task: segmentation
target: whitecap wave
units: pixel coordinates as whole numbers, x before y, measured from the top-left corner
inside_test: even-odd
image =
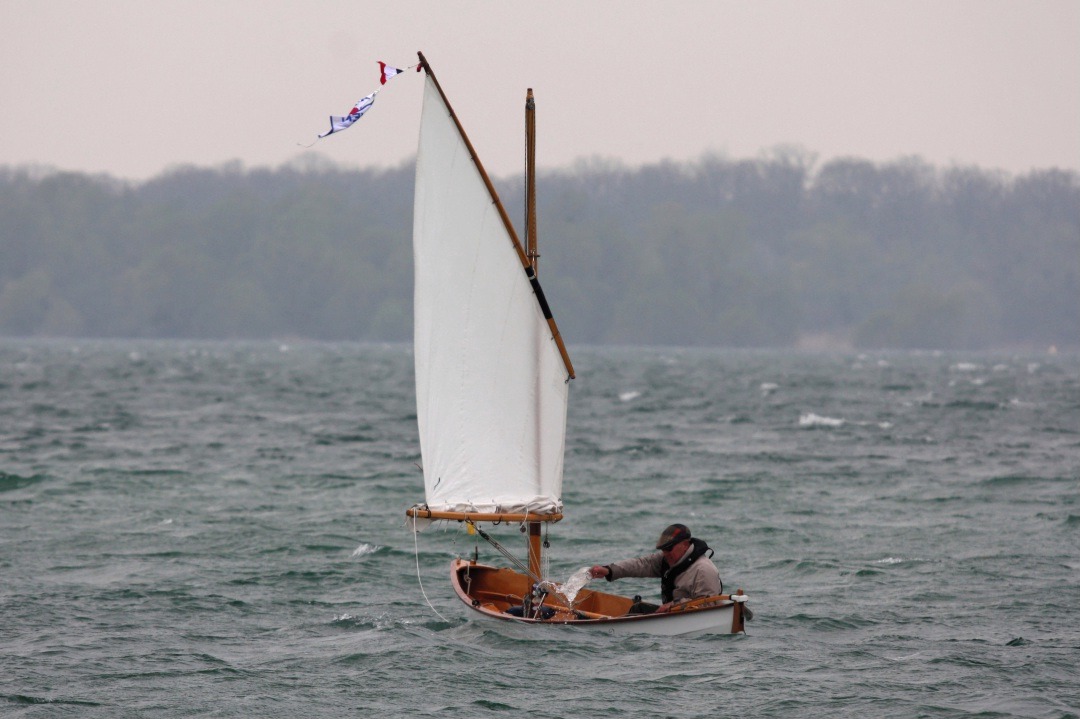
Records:
[[[820,416],[814,413],[805,413],[800,416],[799,421],[799,426],[804,427],[839,427],[845,424],[845,420],[841,419]]]
[[[379,547],[375,545],[361,544],[352,552],[351,557],[353,558],[362,557],[375,552]]]

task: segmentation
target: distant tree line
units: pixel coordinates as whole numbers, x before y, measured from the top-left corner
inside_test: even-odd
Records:
[[[915,158],[886,163],[841,158],[815,169],[812,157],[800,151],[778,150],[752,161],[709,156],[693,163],[663,163],[634,168],[594,160],[540,175],[540,276],[564,335],[571,344],[650,344],[745,347],[832,343],[869,348],[963,348],[1073,346],[1080,344],[1080,175],[1047,169],[1017,176],[968,167],[935,168]],[[350,170],[318,164],[249,171],[239,166],[176,169],[143,183],[126,183],[105,176],[0,168],[0,335],[14,336],[288,338],[401,342],[411,338],[411,228],[413,172],[411,164],[388,170]],[[497,182],[511,215],[520,207],[520,180]]]

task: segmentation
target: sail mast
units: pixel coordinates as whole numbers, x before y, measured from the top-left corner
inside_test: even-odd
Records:
[[[526,251],[535,276],[538,262],[535,172],[535,104],[532,88],[527,89],[525,111],[526,145],[525,170],[526,220]],[[528,521],[529,570],[534,577],[543,577],[541,532],[540,523],[536,521]],[[541,414],[539,405],[536,413]],[[538,391],[537,395],[538,401],[541,395]]]
[[[535,141],[536,137],[535,114],[535,103],[532,90],[530,87],[527,91],[525,115],[526,129],[526,158],[525,162],[526,172],[525,184],[526,188],[526,246],[527,254],[534,270],[538,274],[537,224],[536,207],[535,162]]]

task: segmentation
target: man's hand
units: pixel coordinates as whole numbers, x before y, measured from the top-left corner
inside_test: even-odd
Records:
[[[595,579],[605,577],[608,575],[609,571],[605,566],[596,565],[590,568],[590,576]]]

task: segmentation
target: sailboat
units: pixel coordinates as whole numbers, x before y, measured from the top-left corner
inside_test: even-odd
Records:
[[[575,376],[573,365],[537,277],[535,189],[535,105],[531,88],[526,95],[526,242],[523,246],[492,183],[425,56],[419,53],[425,84],[416,171],[414,214],[414,349],[417,414],[426,500],[405,511],[415,532],[437,521],[459,522],[491,543],[514,566],[500,567],[479,562],[478,553],[451,561],[450,580],[456,594],[467,607],[489,619],[530,624],[565,625],[667,635],[742,632],[746,596],[740,592],[698,599],[663,614],[629,615],[633,599],[583,588],[573,592],[544,576],[542,528],[562,519],[563,460],[569,383]],[[484,525],[518,527],[527,536],[527,560],[522,561],[484,530]]]

